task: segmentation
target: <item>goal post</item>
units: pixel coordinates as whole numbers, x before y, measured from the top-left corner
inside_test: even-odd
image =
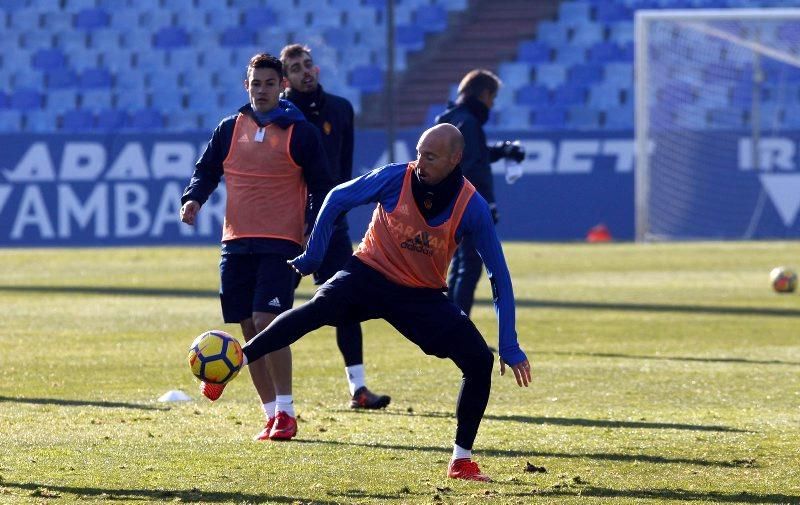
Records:
[[[635,224],[637,241],[670,240],[740,240],[764,238],[800,238],[800,173],[797,161],[800,142],[800,9],[759,9],[639,10],[635,16]]]

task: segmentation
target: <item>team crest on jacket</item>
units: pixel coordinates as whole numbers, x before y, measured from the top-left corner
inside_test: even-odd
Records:
[[[332,126],[330,122],[326,121],[323,124],[323,130],[326,135],[330,135],[332,130]]]

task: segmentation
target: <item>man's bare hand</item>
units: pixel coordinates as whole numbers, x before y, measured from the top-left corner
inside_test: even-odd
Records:
[[[200,208],[200,204],[196,201],[192,200],[189,200],[181,207],[180,212],[180,217],[181,221],[187,224],[191,225],[195,224],[196,217],[198,212]]]
[[[525,360],[513,366],[509,366],[513,371],[517,384],[521,387],[523,386],[528,387],[528,385],[531,381],[531,368],[528,360]],[[502,377],[505,373],[506,364],[502,358],[500,358],[500,373]]]

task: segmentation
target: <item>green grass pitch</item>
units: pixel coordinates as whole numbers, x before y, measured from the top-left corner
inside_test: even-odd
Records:
[[[505,244],[516,293],[519,341],[533,363],[534,381],[529,389],[518,389],[512,376],[494,377],[492,396],[475,447],[476,458],[495,483],[459,482],[444,477],[454,432],[453,414],[460,377],[454,364],[426,356],[381,321],[364,324],[367,379],[372,389],[393,395],[386,412],[351,412],[342,362],[329,327],[310,334],[293,347],[295,403],[300,417],[298,439],[288,443],[256,443],[250,438],[261,429],[262,415],[247,373],[241,374],[214,405],[202,399],[184,358],[190,341],[205,329],[220,328],[241,337],[237,327],[220,323],[217,247],[114,249],[0,250],[0,503],[528,503],[800,503],[800,293],[778,295],[769,288],[768,273],[777,264],[800,266],[800,242],[755,242],[747,243],[613,244]],[[486,279],[482,279],[473,318],[491,344],[496,345],[496,323]],[[186,391],[195,401],[161,404],[155,399],[172,388]],[[310,296],[313,286],[305,279],[299,289],[298,302]]]

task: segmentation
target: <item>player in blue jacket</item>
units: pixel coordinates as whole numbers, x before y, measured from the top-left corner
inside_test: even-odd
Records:
[[[490,480],[472,459],[472,447],[490,395],[493,357],[483,337],[466,314],[445,296],[447,268],[458,242],[471,237],[486,266],[493,290],[499,325],[500,373],[509,365],[519,386],[527,386],[531,379],[529,361],[517,342],[515,326],[515,307],[510,276],[487,203],[463,176],[458,165],[464,145],[462,136],[455,126],[442,123],[424,132],[418,144],[416,161],[385,166],[335,188],[328,194],[318,216],[306,251],[289,263],[300,273],[306,275],[316,270],[322,262],[337,216],[356,206],[377,201],[372,221],[358,249],[345,266],[319,289],[310,301],[277,317],[272,324],[243,347],[246,364],[293,343],[304,335],[324,325],[338,325],[379,318],[384,319],[427,354],[452,360],[463,373],[456,411],[457,425],[453,454],[446,473],[451,478],[484,481]]]

